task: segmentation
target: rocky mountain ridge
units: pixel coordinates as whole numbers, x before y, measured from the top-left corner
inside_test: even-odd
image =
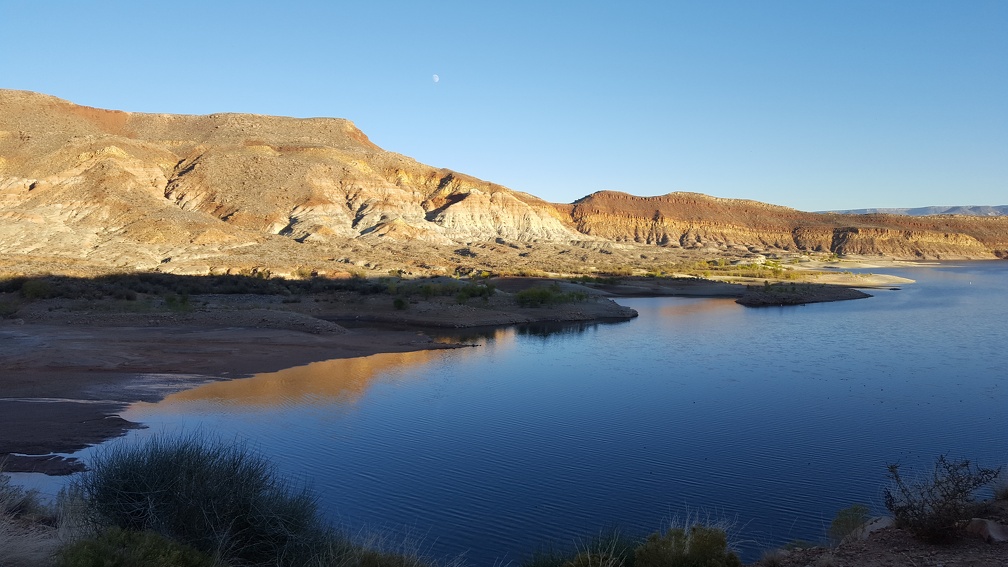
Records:
[[[556,204],[460,173],[428,166],[402,155],[380,149],[348,120],[332,118],[301,119],[241,114],[181,115],[132,113],[84,107],[50,96],[22,91],[0,90],[0,271],[71,273],[146,270],[198,273],[239,270],[336,271],[354,268],[430,273],[477,269],[592,271],[616,264],[638,267],[695,253],[739,255],[775,251],[881,254],[898,258],[991,258],[1008,256],[1008,217],[915,217],[802,213],[785,207],[685,193],[646,197],[599,191],[572,204]]]

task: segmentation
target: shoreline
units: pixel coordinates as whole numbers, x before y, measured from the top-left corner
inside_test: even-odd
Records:
[[[452,298],[412,299],[405,309],[395,308],[389,296],[342,294],[292,301],[270,296],[195,296],[191,310],[182,312],[161,309],[129,311],[137,306],[120,300],[81,301],[58,299],[34,301],[19,310],[17,319],[0,319],[0,359],[5,360],[6,370],[0,381],[0,455],[8,472],[39,472],[50,475],[64,475],[83,470],[83,462],[61,456],[111,439],[144,425],[123,420],[118,414],[131,403],[159,400],[172,393],[215,381],[235,379],[331,359],[362,357],[377,354],[453,348],[472,345],[439,342],[430,336],[439,330],[493,328],[524,324],[622,321],[636,317],[636,312],[611,300],[618,297],[673,296],[696,297],[742,297],[746,284],[693,278],[627,278],[618,285],[599,285],[557,281],[559,293],[582,294],[583,300],[518,309],[513,298],[521,290],[544,283],[540,278],[512,278],[495,282],[501,292],[486,300],[475,299],[462,303]],[[849,286],[826,285],[827,294],[814,301],[849,299]],[[349,329],[339,324],[341,320],[353,325]]]

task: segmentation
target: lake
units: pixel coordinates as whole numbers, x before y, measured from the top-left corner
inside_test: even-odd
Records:
[[[1008,376],[1004,363],[1008,334],[1008,261],[880,271],[918,280],[898,290],[874,290],[870,299],[792,307],[749,309],[723,299],[651,298],[619,300],[639,311],[640,317],[626,323],[515,328],[452,337],[476,343],[478,347],[329,361],[241,380],[215,383],[174,395],[157,404],[135,404],[123,416],[151,426],[130,436],[199,429],[246,442],[274,460],[283,472],[308,480],[321,495],[322,508],[347,529],[409,535],[424,551],[438,558],[465,554],[472,566],[515,563],[550,543],[565,548],[610,526],[641,536],[666,526],[670,517],[697,514],[734,521],[738,546],[747,560],[757,559],[760,550],[797,540],[822,541],[837,510],[858,502],[881,514],[887,463],[900,462],[906,470],[925,470],[943,453],[993,467],[1008,462]]]

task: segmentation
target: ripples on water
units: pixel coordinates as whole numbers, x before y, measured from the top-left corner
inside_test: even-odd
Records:
[[[480,348],[383,355],[347,361],[330,361],[242,380],[212,384],[173,396],[158,404],[137,404],[125,417],[150,424],[153,432],[200,427],[246,440],[275,460],[283,471],[308,478],[334,519],[349,526],[409,532],[434,556],[466,555],[474,566],[516,561],[546,544],[567,545],[613,524],[643,536],[690,509],[736,520],[747,559],[756,559],[759,550],[798,539],[823,540],[835,511],[859,501],[880,513],[886,463],[899,461],[906,467],[928,467],[943,452],[992,466],[1008,461],[1008,379],[1000,361],[1006,344],[1008,262],[900,271],[919,282],[897,291],[873,291],[873,299],[798,307],[746,309],[729,300],[674,298],[621,300],[641,313],[628,323],[511,329],[475,336]]]

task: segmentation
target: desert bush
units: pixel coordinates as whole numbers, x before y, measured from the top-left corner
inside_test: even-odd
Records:
[[[837,545],[841,543],[853,534],[867,522],[870,518],[870,509],[866,506],[862,504],[854,504],[838,511],[831,523],[829,530],[829,534],[832,544]]]
[[[633,567],[634,549],[640,541],[628,537],[619,530],[614,528],[605,531],[575,546],[573,550],[561,551],[551,549],[538,551],[529,559],[522,563],[522,567]]]
[[[57,552],[55,560],[56,567],[212,567],[216,564],[210,556],[193,548],[171,540],[153,532],[135,532],[125,531],[118,528],[109,528],[95,537],[78,541],[64,547]]]
[[[317,272],[311,268],[302,266],[297,268],[293,273],[294,277],[298,279],[304,280],[312,278],[317,276]]]
[[[994,500],[1008,500],[1008,475],[1000,476],[995,481],[992,487]]]
[[[14,318],[21,306],[21,303],[15,299],[7,300],[0,299],[0,318]]]
[[[515,299],[519,306],[526,307],[537,307],[585,300],[588,296],[583,292],[562,292],[559,285],[555,283],[549,286],[533,286],[520,291],[515,294]]]
[[[761,567],[779,567],[783,565],[788,553],[782,549],[773,549],[762,552],[760,560],[755,564]]]
[[[49,281],[42,279],[32,279],[23,282],[20,288],[21,296],[27,299],[44,299],[56,297],[56,292]]]
[[[22,518],[26,517],[34,519],[50,515],[50,511],[40,498],[37,490],[27,490],[12,483],[10,476],[4,473],[4,462],[0,462],[0,515],[15,518]]]
[[[2,275],[0,278],[0,293],[12,293],[19,292],[23,284],[27,279],[23,277],[10,275]]]
[[[938,457],[931,474],[916,482],[908,483],[901,474],[899,464],[888,464],[888,473],[893,485],[884,489],[884,499],[886,507],[893,515],[896,525],[907,529],[920,538],[929,541],[946,541],[955,538],[972,516],[973,496],[978,489],[996,478],[1001,470],[972,466],[969,460],[950,461],[943,455]]]
[[[393,302],[393,305],[396,310],[405,310],[408,305],[407,301],[403,298],[399,297],[396,297]]]
[[[475,284],[470,284],[462,286],[456,295],[456,299],[458,303],[463,304],[470,299],[478,297],[488,300],[495,292],[496,287],[492,284],[487,284],[483,285]]]
[[[998,474],[998,476],[991,484],[991,495],[996,500],[1008,500],[1008,474]],[[1006,467],[1002,467],[997,470],[1004,470]]]
[[[719,528],[697,524],[688,528],[672,527],[663,535],[659,532],[650,535],[645,542],[634,550],[634,566],[639,567],[741,567],[741,562],[737,555],[728,548],[727,533]]]
[[[336,537],[319,519],[315,499],[306,488],[294,485],[278,476],[272,465],[240,444],[232,445],[195,435],[175,438],[161,435],[151,437],[139,444],[115,443],[96,455],[89,464],[91,468],[68,486],[66,498],[80,500],[88,513],[83,522],[94,527],[116,527],[129,531],[152,531],[230,563],[241,564],[302,565],[318,555],[318,548]]]
[[[174,312],[187,312],[192,310],[188,295],[178,295],[171,293],[166,295],[164,299],[166,308]]]

